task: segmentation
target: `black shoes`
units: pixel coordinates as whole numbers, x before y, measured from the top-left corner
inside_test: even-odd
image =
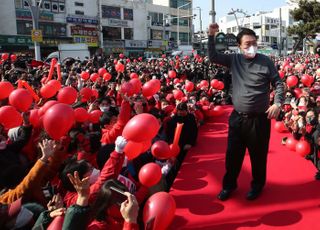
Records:
[[[248,200],[254,200],[259,197],[262,191],[262,189],[252,189],[247,193],[246,198]]]
[[[218,199],[222,201],[224,201],[228,200],[235,189],[222,189],[218,195],[217,196]],[[248,200],[254,200],[259,197],[262,191],[262,189],[252,189],[247,193],[246,198]]]
[[[228,199],[231,195],[231,193],[236,189],[222,189],[218,195],[217,196],[217,197],[219,200],[224,201]]]

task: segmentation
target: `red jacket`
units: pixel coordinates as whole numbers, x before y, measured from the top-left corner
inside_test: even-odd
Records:
[[[128,101],[123,101],[121,105],[120,112],[117,122],[109,129],[103,129],[102,132],[103,132],[101,140],[100,140],[102,144],[110,144],[115,143],[116,138],[121,135],[124,128],[128,121],[130,120],[131,116],[131,107]]]
[[[102,186],[107,180],[112,179],[117,179],[117,178],[121,171],[124,159],[124,154],[120,154],[114,151],[110,154],[110,155],[109,159],[108,159],[103,168],[97,181],[93,184],[90,187],[89,203],[93,203],[95,201],[96,197]],[[77,192],[72,192],[68,191],[65,196],[64,198],[64,202],[66,205],[68,207],[76,203],[77,197]]]

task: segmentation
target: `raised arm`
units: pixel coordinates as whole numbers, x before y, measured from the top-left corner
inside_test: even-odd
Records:
[[[232,58],[232,54],[223,54],[217,51],[215,47],[215,36],[218,31],[219,31],[219,27],[218,24],[214,23],[209,25],[208,38],[208,54],[210,62],[211,62],[222,65],[228,67],[230,67]]]

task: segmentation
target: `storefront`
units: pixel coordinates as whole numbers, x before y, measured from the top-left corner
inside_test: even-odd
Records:
[[[133,57],[135,58],[144,56],[144,52],[147,47],[147,41],[145,40],[125,40],[125,55],[129,57]]]
[[[123,40],[104,40],[103,42],[104,52],[107,54],[113,54],[117,55],[121,53],[124,53],[125,49],[125,45]]]

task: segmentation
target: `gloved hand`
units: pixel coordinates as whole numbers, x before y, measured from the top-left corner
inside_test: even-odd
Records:
[[[115,142],[115,151],[119,153],[123,153],[125,147],[128,142],[123,136],[118,136]]]

